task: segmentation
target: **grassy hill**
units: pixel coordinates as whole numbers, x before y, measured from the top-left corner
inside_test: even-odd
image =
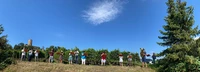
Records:
[[[118,66],[100,66],[88,65],[82,66],[84,65],[72,65],[66,64],[52,63],[36,62],[17,62],[19,63],[15,65],[11,65],[7,67],[7,68],[2,71],[5,72],[155,72],[155,71],[149,68],[142,68],[138,66],[133,67],[129,67],[125,66],[124,67]]]

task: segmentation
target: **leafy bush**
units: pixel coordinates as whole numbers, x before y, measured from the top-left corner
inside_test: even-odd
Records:
[[[0,70],[2,70],[7,67],[7,66],[12,64],[16,64],[16,61],[12,58],[7,58],[7,59],[0,63]]]

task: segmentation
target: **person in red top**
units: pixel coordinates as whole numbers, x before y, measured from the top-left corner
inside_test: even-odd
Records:
[[[54,51],[52,48],[51,52],[48,53],[50,53],[49,62],[49,63],[53,63],[53,59]]]
[[[106,55],[104,51],[101,55],[101,65],[105,65],[106,59]]]

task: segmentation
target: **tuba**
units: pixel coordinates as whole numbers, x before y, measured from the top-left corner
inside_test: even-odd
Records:
[[[35,52],[40,53],[40,51],[38,50]]]
[[[132,55],[129,55],[128,58],[132,58]]]
[[[23,50],[26,52],[28,52],[28,49],[26,48]]]
[[[85,54],[83,55],[88,56],[88,53],[86,52],[83,53]]]
[[[104,55],[105,56],[107,56],[105,52]]]
[[[71,55],[75,55],[74,54],[73,50],[72,52],[70,52]]]
[[[124,56],[121,54],[119,54],[119,56]]]

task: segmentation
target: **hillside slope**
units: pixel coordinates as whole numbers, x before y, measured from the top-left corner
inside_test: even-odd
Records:
[[[112,66],[96,66],[90,65],[92,66],[88,65],[85,66],[81,65],[71,65],[65,64],[51,63],[35,62],[18,62],[18,64],[16,65],[11,65],[6,68],[3,72],[155,72],[151,69],[147,68],[142,68],[138,66],[134,67],[128,67]]]

